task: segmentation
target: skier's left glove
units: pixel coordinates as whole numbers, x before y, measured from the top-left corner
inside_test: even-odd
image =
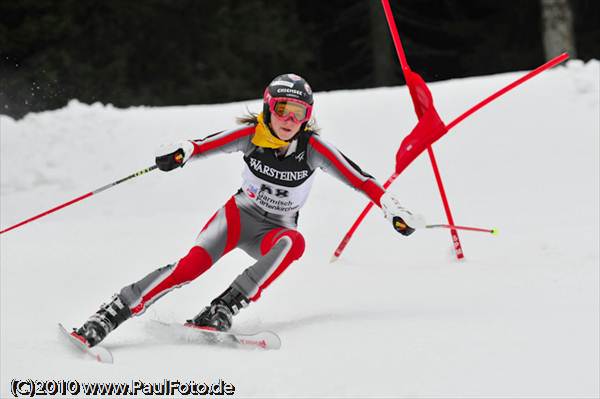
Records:
[[[396,231],[405,236],[412,234],[417,228],[424,228],[426,224],[423,216],[414,214],[402,207],[397,199],[391,193],[385,192],[380,199],[381,207],[386,218],[391,221],[393,226]]]
[[[189,160],[192,155],[194,150],[194,146],[191,141],[185,141],[179,143],[163,145],[156,150],[156,155],[155,162],[159,169],[163,171],[169,171],[182,166]]]

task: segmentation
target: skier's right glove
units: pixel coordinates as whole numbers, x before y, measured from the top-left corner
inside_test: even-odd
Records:
[[[185,141],[180,143],[163,145],[157,149],[155,161],[159,169],[163,171],[169,171],[182,166],[189,160],[193,153],[194,149],[194,145],[189,141]]]
[[[405,236],[412,234],[416,228],[423,228],[425,225],[425,219],[420,215],[415,215],[400,205],[399,201],[390,193],[386,192],[381,197],[380,202],[385,218],[391,221],[393,226],[396,231]]]

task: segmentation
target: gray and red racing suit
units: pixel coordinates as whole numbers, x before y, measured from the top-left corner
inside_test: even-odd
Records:
[[[251,141],[255,131],[255,126],[247,126],[214,134],[202,139],[192,141],[194,149],[191,159],[201,159],[214,154],[240,152],[244,154],[244,163],[241,189],[227,201],[225,205],[214,214],[202,229],[189,253],[177,262],[155,270],[141,280],[123,288],[120,294],[134,315],[139,315],[154,301],[171,290],[188,283],[206,271],[224,255],[235,248],[240,248],[257,261],[241,273],[231,285],[252,301],[256,301],[264,290],[294,261],[301,257],[305,249],[304,237],[296,230],[299,210],[307,198],[318,167],[367,195],[377,206],[384,190],[374,179],[333,146],[312,131],[301,131],[290,144],[285,153],[279,155],[277,150],[256,146]]]

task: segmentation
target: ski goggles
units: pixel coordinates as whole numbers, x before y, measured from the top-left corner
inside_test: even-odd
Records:
[[[302,101],[289,98],[271,98],[269,101],[269,109],[272,115],[283,121],[293,120],[297,123],[303,123],[309,121],[312,111],[312,106]]]

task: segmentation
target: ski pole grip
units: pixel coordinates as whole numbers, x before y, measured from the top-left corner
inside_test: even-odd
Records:
[[[182,152],[178,151],[174,156],[174,159],[176,163],[181,164],[183,162],[184,156]]]

